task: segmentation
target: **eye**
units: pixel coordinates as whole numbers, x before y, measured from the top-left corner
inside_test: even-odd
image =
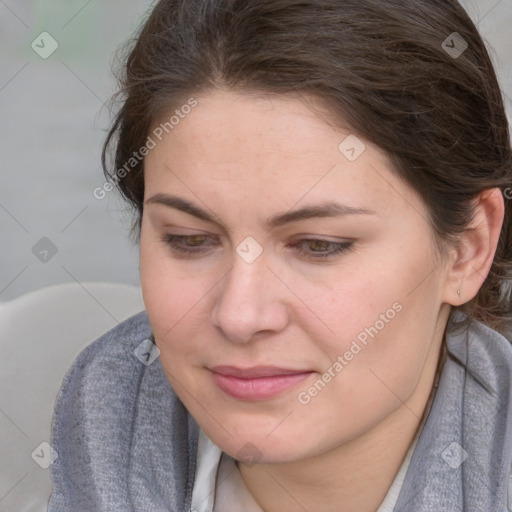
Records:
[[[205,252],[211,245],[206,245],[205,242],[213,239],[209,236],[205,234],[181,235],[165,234],[161,238],[164,243],[174,252],[185,254],[197,254]]]
[[[297,250],[302,255],[309,259],[327,258],[339,255],[351,249],[354,243],[353,241],[336,242],[322,239],[303,239],[291,245],[291,247]]]
[[[321,239],[303,239],[288,246],[297,251],[302,256],[308,259],[314,259],[331,258],[346,252],[352,248],[354,241],[348,241],[338,242]],[[205,253],[218,243],[218,242],[208,235],[204,234],[182,235],[165,234],[161,238],[164,243],[170,248],[172,252],[188,255]]]

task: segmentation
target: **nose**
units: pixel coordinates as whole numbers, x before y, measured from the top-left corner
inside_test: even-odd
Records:
[[[231,341],[238,343],[246,343],[254,339],[257,335],[277,333],[285,329],[289,322],[288,306],[286,300],[286,288],[268,267],[265,259],[262,255],[254,262],[248,263],[235,254],[233,266],[219,285],[218,290],[211,316],[212,323]]]

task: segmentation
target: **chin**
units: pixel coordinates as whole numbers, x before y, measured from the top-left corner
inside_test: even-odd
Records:
[[[249,414],[242,417],[238,414],[234,417],[227,414],[222,414],[222,427],[208,419],[206,424],[199,419],[198,423],[209,439],[230,456],[242,462],[253,461],[252,463],[282,463],[291,462],[308,457],[308,451],[314,452],[316,447],[306,447],[304,440],[313,441],[312,436],[305,431],[303,435],[291,422],[288,428],[278,427],[283,418],[268,417],[264,419]]]

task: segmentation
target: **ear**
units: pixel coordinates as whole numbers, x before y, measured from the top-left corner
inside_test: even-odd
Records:
[[[451,257],[444,297],[446,303],[456,306],[466,303],[475,297],[489,273],[495,254],[503,223],[505,207],[502,193],[499,187],[483,191],[475,200],[475,216],[465,232],[461,234],[458,243],[450,252]]]

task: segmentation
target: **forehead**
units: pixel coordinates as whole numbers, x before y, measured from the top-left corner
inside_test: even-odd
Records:
[[[335,127],[324,118],[325,105],[309,97],[244,94],[227,91],[216,91],[196,96],[197,106],[187,114],[182,114],[179,123],[163,133],[161,139],[146,157],[146,196],[158,193],[179,193],[192,201],[200,197],[202,201],[217,208],[238,211],[251,207],[266,208],[270,214],[283,211],[299,203],[303,205],[328,200],[336,200],[350,206],[378,210],[385,215],[394,210],[410,209],[412,201],[419,201],[412,190],[393,175],[390,160],[379,148],[351,132],[349,127]],[[166,121],[175,111],[161,116],[153,125],[152,130],[165,125]]]
[[[349,134],[356,140],[349,127],[335,127],[328,122],[326,107],[318,99],[296,95],[269,95],[216,90],[196,97],[197,106],[179,119],[174,113],[181,109],[164,113],[152,124],[151,135],[157,132],[158,138],[156,146],[145,159],[149,168],[174,157],[188,164],[199,163],[217,164],[226,172],[240,171],[241,176],[249,163],[252,170],[263,161],[265,170],[277,170],[277,165],[290,162],[297,169],[309,167],[310,162],[318,162],[311,170],[317,172],[328,171],[329,163],[335,164],[340,158],[340,144]],[[364,146],[387,165],[386,157],[378,148],[366,142],[359,141],[358,151]],[[172,117],[179,122],[172,126],[168,121]]]
[[[303,154],[314,149],[314,144],[318,144],[320,138],[333,137],[337,139],[335,132],[341,133],[351,131],[348,127],[334,130],[333,126],[328,124],[327,107],[318,99],[301,95],[272,95],[216,90],[195,97],[198,105],[186,115],[169,131],[176,136],[187,139],[199,148],[207,146],[209,150],[208,154],[211,159],[217,152],[228,150],[256,151],[281,149],[294,154]],[[155,121],[153,129],[162,124],[171,116],[166,112]],[[336,150],[336,145],[331,149]]]

